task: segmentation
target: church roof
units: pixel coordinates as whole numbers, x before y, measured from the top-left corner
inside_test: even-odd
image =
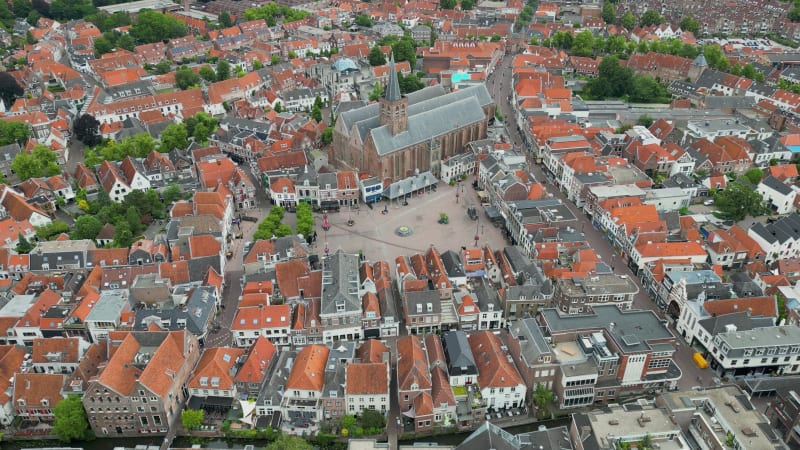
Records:
[[[396,101],[401,99],[401,94],[398,77],[396,71],[394,58],[392,53],[390,57],[389,66],[389,77],[387,85],[386,100],[391,101]]]
[[[485,85],[478,85],[448,93],[439,85],[408,94],[408,129],[393,136],[389,127],[380,123],[380,108],[378,102],[342,113],[340,119],[348,132],[355,125],[363,143],[371,133],[378,155],[385,155],[406,147],[449,132],[456,128],[485,119],[482,107],[494,103]]]

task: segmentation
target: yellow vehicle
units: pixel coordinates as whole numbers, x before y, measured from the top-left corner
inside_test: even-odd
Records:
[[[704,369],[708,368],[708,363],[701,353],[697,352],[693,354],[693,359],[695,363],[700,369]]]

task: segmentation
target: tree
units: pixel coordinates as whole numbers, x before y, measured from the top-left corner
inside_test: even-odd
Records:
[[[403,76],[402,73],[398,73],[398,80],[400,87],[401,93],[404,94],[410,93],[422,89],[425,85],[417,76],[416,74],[412,73],[408,74],[407,76]]]
[[[636,23],[636,18],[630,11],[626,11],[626,12],[622,17],[621,22],[624,28],[628,30],[632,30]]]
[[[208,142],[209,136],[215,132],[219,123],[218,119],[215,118],[204,112],[200,112],[186,119],[183,124],[185,125],[188,136],[193,138],[195,142],[204,145]]]
[[[21,18],[25,18],[29,15],[32,10],[32,6],[30,0],[14,0],[13,3],[12,10],[15,17]]]
[[[255,71],[257,71],[263,68],[263,64],[258,59],[254,59],[252,64],[254,72]]]
[[[754,217],[760,215],[765,212],[762,195],[741,182],[730,182],[724,190],[719,191],[714,195],[715,204],[721,214],[727,218],[738,221],[742,220],[749,215]]]
[[[130,246],[133,242],[133,233],[129,224],[124,220],[119,220],[114,224],[115,230],[113,242],[112,246],[119,248],[126,248]]]
[[[352,415],[346,415],[342,418],[341,423],[341,427],[344,428],[350,429],[355,427],[357,422],[355,417]]]
[[[233,22],[230,15],[227,11],[223,11],[218,17],[218,20],[220,27],[225,28],[233,26]]]
[[[166,204],[170,204],[177,200],[181,198],[182,194],[181,188],[176,184],[172,184],[166,188],[162,193],[163,199]]]
[[[200,68],[198,72],[199,76],[206,81],[211,82],[216,81],[216,74],[214,70],[209,66],[205,65]]]
[[[373,410],[364,410],[360,415],[358,422],[361,427],[365,429],[383,429],[386,425],[386,419],[383,414],[377,411]]]
[[[275,2],[271,2],[258,7],[248,9],[244,11],[244,18],[247,20],[253,20],[264,19],[270,27],[277,25],[279,17],[283,23],[288,23],[304,19],[310,14],[309,12],[284,6],[278,6]]]
[[[473,9],[474,5],[474,0],[461,0],[460,3],[461,9],[464,11],[468,11]]]
[[[18,83],[16,79],[7,72],[0,72],[0,97],[7,107],[11,107],[16,99],[24,95],[24,90]]]
[[[36,233],[39,239],[45,240],[49,240],[62,234],[69,232],[70,226],[61,220],[55,220],[48,225],[44,225],[36,228]]]
[[[609,2],[605,2],[603,6],[601,16],[604,21],[608,24],[614,24],[616,21],[616,10],[613,4]]]
[[[656,102],[664,99],[668,97],[665,88],[652,77],[639,75],[634,77],[632,84],[629,87],[628,92],[630,100],[634,102],[647,103]]]
[[[30,127],[25,123],[14,121],[0,121],[0,146],[4,146],[15,142],[21,146],[25,144],[30,136],[31,132]]]
[[[222,59],[218,61],[216,68],[216,77],[217,81],[221,81],[229,79],[231,75],[231,67],[227,60]]]
[[[53,427],[53,433],[57,435],[59,439],[65,442],[82,439],[86,436],[89,426],[85,411],[82,403],[80,397],[74,395],[70,395],[57,403],[53,409],[55,420]]]
[[[50,5],[49,14],[53,19],[64,22],[70,20],[74,20],[82,18],[95,12],[95,6],[88,0],[53,0]],[[32,7],[36,8],[35,3]],[[44,15],[48,15],[43,12],[41,13]]]
[[[577,56],[591,56],[594,42],[594,37],[591,31],[587,29],[582,31],[575,36],[572,43],[572,53]]]
[[[455,0],[441,0],[439,4],[441,9],[447,9],[451,10],[455,8],[457,1]]]
[[[657,12],[649,8],[642,16],[640,19],[640,25],[644,27],[646,26],[663,24],[665,21],[664,17]]]
[[[699,30],[699,22],[691,16],[687,16],[682,19],[679,25],[681,29],[685,31],[689,31],[696,35]]]
[[[57,156],[53,151],[43,145],[37,145],[31,154],[23,152],[18,153],[12,161],[12,169],[20,180],[24,181],[30,178],[35,178],[55,175],[61,173],[61,169],[56,162]]]
[[[374,67],[377,66],[381,66],[386,64],[386,59],[384,54],[380,47],[376,45],[371,50],[368,56],[368,60],[370,65]]]
[[[361,27],[369,28],[373,25],[373,21],[372,20],[368,15],[364,14],[360,14],[356,16],[355,20],[355,24]]]
[[[405,37],[392,46],[394,57],[396,61],[408,61],[412,70],[414,70],[416,63],[416,54],[413,40]]]
[[[76,138],[87,146],[95,146],[101,143],[102,139],[99,132],[100,123],[92,115],[86,114],[82,114],[73,124],[73,132]]]
[[[20,233],[18,235],[18,242],[15,249],[17,253],[22,254],[26,254],[33,250],[35,246],[29,241]]]
[[[554,399],[554,395],[552,391],[546,387],[546,385],[539,383],[536,387],[533,394],[533,403],[537,406],[538,410],[538,414],[539,418],[544,418],[547,414],[550,406]]]
[[[321,140],[323,144],[328,145],[326,144],[331,144],[333,140],[333,127],[326,127],[321,136]]]
[[[175,149],[184,149],[189,146],[188,137],[188,133],[186,125],[174,123],[169,125],[162,131],[160,139],[161,143],[159,150],[163,153],[167,153]]]
[[[319,124],[322,120],[322,113],[320,108],[318,104],[314,104],[310,113],[310,117],[313,119]]]
[[[758,168],[753,168],[745,172],[743,176],[751,183],[755,185],[759,184],[763,176],[763,171]]]
[[[382,95],[382,87],[380,83],[376,82],[374,86],[374,89],[370,92],[369,96],[369,100],[371,101],[375,101],[379,100]]]
[[[74,229],[72,235],[72,239],[95,239],[104,225],[99,219],[92,215],[81,215],[75,220]]]
[[[284,434],[280,434],[276,440],[266,446],[265,450],[313,450],[313,445],[301,437],[295,437]]]
[[[189,430],[196,429],[201,425],[204,418],[204,411],[202,410],[184,409],[181,413],[181,422],[184,429]]]
[[[186,66],[181,66],[175,73],[175,82],[176,86],[182,90],[188,89],[199,84],[200,80],[200,76],[190,68]]]
[[[704,56],[709,66],[721,71],[726,71],[730,64],[719,45],[714,44],[712,45],[707,45],[703,46],[703,50]]]
[[[314,228],[314,224],[312,210],[311,206],[307,203],[298,203],[296,211],[296,233],[302,235],[307,238],[313,234]]]
[[[184,23],[173,17],[151,10],[146,9],[137,14],[136,22],[131,28],[129,32],[137,41],[145,43],[152,43],[184,36],[189,32]]]
[[[629,88],[633,75],[631,69],[620,65],[618,57],[614,56],[609,56],[604,58],[598,67],[598,78],[591,80],[589,84],[589,90],[592,95],[597,98],[620,97],[626,94]]]
[[[654,119],[648,115],[646,114],[641,114],[637,121],[637,125],[640,125],[645,127],[649,127],[653,123]]]

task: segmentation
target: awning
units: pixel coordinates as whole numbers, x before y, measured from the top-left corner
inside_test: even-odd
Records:
[[[489,205],[484,206],[485,215],[487,215],[489,219],[493,220],[502,218],[502,216],[499,211],[495,206]]]

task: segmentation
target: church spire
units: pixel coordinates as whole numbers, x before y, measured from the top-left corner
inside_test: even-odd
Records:
[[[385,99],[391,101],[396,101],[401,99],[401,94],[398,77],[396,71],[394,57],[393,58],[393,51],[390,56],[389,65],[389,77],[387,85],[387,89]]]

